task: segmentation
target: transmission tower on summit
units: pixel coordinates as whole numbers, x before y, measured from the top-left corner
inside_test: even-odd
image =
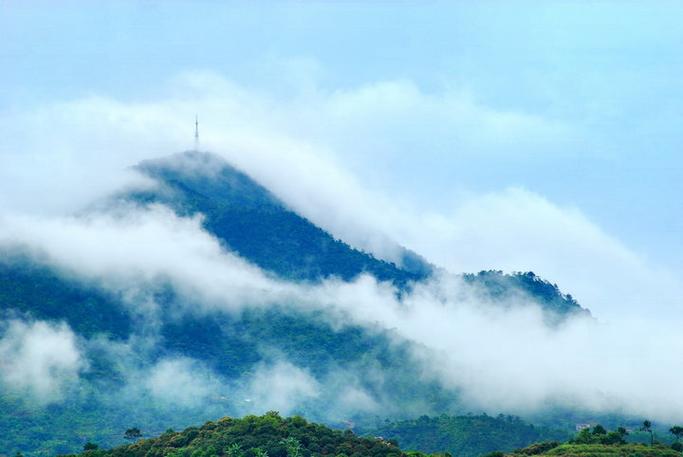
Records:
[[[194,142],[194,151],[198,153],[199,147],[199,132],[198,121],[198,117],[196,114],[195,119],[195,123]]]

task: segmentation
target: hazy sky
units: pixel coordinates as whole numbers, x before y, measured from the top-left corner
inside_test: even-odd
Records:
[[[358,145],[350,131],[334,139],[335,152],[346,159],[346,165],[355,175],[398,198],[409,196],[427,207],[446,208],[451,196],[462,192],[492,192],[514,186],[537,193],[560,205],[579,209],[607,232],[645,257],[681,270],[683,253],[679,236],[683,228],[683,213],[680,209],[683,120],[683,43],[683,5],[679,2],[507,2],[387,2],[215,2],[131,1],[93,2],[11,1],[0,1],[0,114],[4,120],[34,107],[91,96],[104,96],[131,103],[160,99],[173,78],[190,71],[209,71],[246,88],[280,100],[303,99],[311,93],[335,94],[386,81],[405,83],[426,99],[438,101],[455,95],[494,114],[526,116],[541,128],[521,140],[513,135],[494,142],[470,140],[461,123],[449,129],[447,121],[434,126],[428,116],[391,118],[387,130],[376,130],[372,121],[355,125],[369,141]],[[376,115],[392,117],[392,92],[374,102],[388,107]],[[2,137],[12,135],[13,125],[2,125]],[[0,154],[12,145],[2,139]],[[476,121],[466,129],[477,132]]]

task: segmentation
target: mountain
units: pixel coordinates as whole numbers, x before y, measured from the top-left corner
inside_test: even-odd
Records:
[[[177,214],[184,216],[199,214],[204,215],[203,227],[233,251],[262,268],[286,279],[316,281],[334,276],[349,281],[363,273],[371,274],[380,281],[389,281],[404,289],[410,282],[427,280],[435,271],[435,267],[415,253],[406,249],[402,250],[400,266],[377,258],[368,253],[357,250],[326,232],[292,210],[263,186],[215,155],[201,152],[186,152],[170,157],[146,161],[137,166],[138,170],[161,184],[159,189],[120,195],[119,199],[128,200],[141,204],[159,203],[173,208]],[[502,303],[514,296],[523,296],[537,302],[546,310],[560,316],[589,313],[571,296],[563,294],[557,286],[529,272],[508,274],[491,270],[462,275],[466,283],[477,287],[485,298]]]
[[[254,389],[261,397],[270,393],[258,391],[261,380],[298,380],[310,395],[294,411],[337,426],[349,420],[359,427],[374,423],[375,414],[400,420],[426,413],[435,414],[463,411],[456,391],[445,389],[437,380],[415,376],[421,368],[410,355],[414,347],[390,330],[353,324],[341,325],[320,312],[275,305],[236,312],[196,312],[200,308],[170,282],[149,283],[132,291],[113,289],[100,282],[87,280],[52,264],[49,259],[22,246],[3,246],[0,250],[0,315],[5,323],[14,319],[68,324],[87,363],[76,385],[65,391],[60,402],[43,406],[0,384],[0,449],[40,456],[71,452],[81,446],[84,435],[110,446],[121,443],[121,431],[135,422],[145,423],[150,431],[160,432],[170,426],[180,427],[223,415],[241,415],[248,411]],[[376,258],[339,240],[292,210],[264,187],[214,155],[200,153],[188,153],[141,163],[137,168],[159,184],[156,188],[119,194],[99,205],[167,205],[180,216],[201,214],[203,227],[229,250],[285,281],[309,284],[333,277],[348,281],[365,272],[396,286],[398,295],[405,293],[417,282],[430,280],[437,270],[414,253],[405,249],[401,266]],[[530,273],[507,275],[496,271],[463,276],[464,281],[474,286],[486,299],[503,304],[509,297],[524,296],[539,303],[554,315],[565,316],[584,311],[572,297],[561,293],[558,287]],[[203,381],[200,400],[166,403],[158,399],[158,387],[148,385],[157,372],[164,383],[178,382],[182,391],[193,387],[186,377],[197,376]],[[185,374],[164,375],[163,368],[185,367]],[[4,337],[5,326],[0,326],[0,338]]]
[[[409,455],[417,457],[428,457],[420,452],[404,453],[392,442],[380,439],[358,437],[349,431],[334,430],[319,424],[309,423],[301,417],[282,418],[274,411],[261,416],[248,416],[242,419],[235,419],[226,417],[214,422],[209,422],[200,427],[191,427],[181,432],[168,431],[157,438],[143,439],[129,445],[107,450],[95,450],[92,442],[87,448],[92,448],[79,455],[83,457],[190,457],[209,457],[221,455],[232,457],[293,457],[342,456],[405,457]]]
[[[400,267],[350,247],[290,209],[265,188],[246,175],[214,155],[196,152],[188,152],[174,157],[142,162],[137,169],[163,185],[158,191],[137,192],[124,197],[140,203],[159,203],[169,206],[182,215],[202,214],[204,228],[222,241],[234,252],[253,263],[286,279],[297,280],[318,280],[334,276],[348,281],[363,273],[369,273],[381,281],[390,281],[403,288],[410,281],[421,281],[431,274],[433,267],[414,253],[403,249],[404,265]]]
[[[401,266],[375,258],[372,254],[360,251],[337,239],[293,211],[264,187],[217,156],[207,153],[187,152],[168,158],[146,161],[136,168],[162,185],[159,190],[133,193],[122,197],[142,204],[159,203],[172,207],[180,216],[203,214],[203,227],[236,253],[262,268],[287,279],[302,280],[318,280],[334,276],[350,281],[362,273],[370,273],[381,281],[390,281],[403,288],[411,281],[421,281],[430,277],[435,268],[418,255],[404,248]],[[562,294],[557,285],[549,283],[530,272],[524,273],[504,274],[499,271],[485,271],[478,274],[464,274],[467,283],[480,286],[489,299],[503,301],[516,292],[523,292],[549,310],[561,314],[586,311],[570,296]]]
[[[369,432],[374,436],[381,436],[386,439],[395,440],[402,448],[430,452],[445,451],[457,456],[474,457],[498,450],[509,451],[526,446],[537,441],[554,440],[564,440],[569,437],[567,432],[536,427],[523,421],[517,417],[500,415],[496,417],[485,415],[456,416],[442,415],[437,417],[423,416],[417,419],[400,421],[385,424]]]

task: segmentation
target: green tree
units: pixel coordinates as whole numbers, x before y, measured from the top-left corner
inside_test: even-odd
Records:
[[[124,438],[131,441],[136,440],[142,437],[142,434],[139,428],[135,427],[126,430],[124,434]]]
[[[244,453],[242,450],[240,445],[236,443],[234,443],[227,447],[226,453],[228,457],[244,457]]]
[[[288,437],[280,442],[286,449],[288,457],[299,457],[301,453],[301,444],[296,438],[292,437]]]
[[[679,426],[674,426],[670,428],[669,432],[675,436],[676,442],[680,442],[681,437],[683,437],[683,427]]]
[[[96,450],[98,449],[98,445],[89,441],[84,444],[83,449],[85,451],[91,451]]]
[[[606,435],[607,433],[607,431],[602,425],[598,424],[594,426],[592,432],[593,435]]]
[[[654,434],[652,429],[652,425],[651,421],[647,420],[645,420],[640,430],[648,432],[650,434],[651,442],[651,446],[655,445],[654,444]]]
[[[253,449],[252,450],[252,454],[253,453],[255,457],[268,457],[268,453],[264,450],[260,448],[255,448]]]

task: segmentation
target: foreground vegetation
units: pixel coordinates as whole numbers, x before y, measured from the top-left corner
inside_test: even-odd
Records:
[[[376,438],[367,438],[359,437],[352,432],[335,430],[322,425],[311,423],[300,417],[283,418],[276,412],[270,412],[262,416],[247,416],[242,419],[224,418],[214,422],[208,422],[201,427],[191,427],[181,432],[168,431],[157,438],[142,439],[126,446],[122,446],[109,450],[100,450],[95,443],[87,443],[81,457],[210,457],[217,456],[240,457],[312,457],[316,456],[355,457],[367,456],[378,457],[424,457],[428,455],[418,452],[407,453],[400,450],[395,442]],[[128,433],[134,440],[140,435],[132,428]],[[433,457],[440,455],[445,457],[449,454],[434,454]]]
[[[585,457],[680,457],[681,453],[665,445],[659,445],[651,446],[639,443],[635,444],[631,443],[618,445],[594,444],[580,444],[570,443],[564,444],[552,443],[553,446],[549,449],[542,444],[538,445],[534,445],[527,448],[521,449],[509,454],[499,453],[489,454],[490,457],[502,456],[513,457],[521,457],[533,455],[542,456]],[[540,449],[544,449],[539,453],[535,453]]]
[[[610,432],[600,425],[581,430],[572,440],[563,444],[553,441],[537,443],[522,449],[518,449],[510,453],[498,452],[489,453],[486,457],[517,457],[540,456],[585,457],[682,457],[683,446],[679,441],[683,434],[683,427],[675,426],[670,429],[670,433],[676,438],[671,446],[659,443],[654,440],[652,425],[649,421],[644,421],[643,425],[639,430],[649,433],[651,438],[650,444],[627,442],[628,431],[622,427]]]
[[[494,417],[483,414],[479,415],[453,416],[443,415],[436,417],[423,416],[414,420],[407,420],[389,423],[372,431],[372,435],[394,440],[403,448],[420,450],[424,452],[432,452],[445,451],[460,457],[475,457],[495,450],[510,451],[536,442],[548,440],[563,441],[569,439],[571,435],[566,432],[531,425],[517,417],[501,415]]]

